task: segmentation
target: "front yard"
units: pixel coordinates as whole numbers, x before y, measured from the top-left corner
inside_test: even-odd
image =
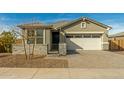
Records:
[[[124,51],[123,53],[118,52],[102,51],[80,51],[76,53],[77,54],[71,52],[71,54],[69,54],[66,56],[52,56],[48,57],[50,56],[42,57],[36,56],[34,57],[30,60],[25,60],[25,56],[23,55],[4,55],[6,54],[0,55],[0,67],[23,68],[124,68]]]
[[[0,59],[0,67],[4,67],[19,68],[67,68],[68,66],[68,61],[65,59],[47,59],[46,57],[36,56],[34,57],[30,60],[26,60],[24,55],[14,55],[8,54],[10,55],[6,54],[1,55],[3,54],[1,54]]]

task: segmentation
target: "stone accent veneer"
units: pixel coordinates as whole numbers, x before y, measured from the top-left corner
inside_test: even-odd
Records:
[[[12,50],[12,54],[24,54],[24,46],[22,45],[13,45]]]
[[[34,53],[38,54],[37,53],[40,55],[47,55],[48,53],[48,49],[47,44],[42,44],[44,45],[36,45],[36,48],[34,49],[38,50]]]
[[[103,48],[101,49],[105,50],[109,50],[109,43],[103,43],[102,46]]]
[[[40,45],[35,45],[34,52],[35,55],[47,55],[47,45],[45,44],[41,45],[43,44],[38,44]],[[25,54],[24,47],[23,45],[13,45],[13,49],[11,50],[13,50],[12,54]],[[26,45],[26,51],[28,55],[29,53],[29,45]],[[33,45],[30,45],[30,55],[32,53]]]
[[[67,52],[66,47],[66,43],[60,43],[59,46],[59,55],[66,55]]]

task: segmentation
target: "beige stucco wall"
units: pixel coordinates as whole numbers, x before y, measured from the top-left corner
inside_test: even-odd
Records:
[[[106,29],[100,26],[90,22],[86,22],[87,24],[86,28],[81,28],[81,22],[84,22],[82,21],[75,23],[65,28],[64,31],[67,32],[81,31],[91,31],[89,32],[93,31],[97,32],[96,31],[102,32],[106,31]]]
[[[60,31],[60,43],[64,43],[65,41],[65,35],[64,31]]]
[[[102,35],[102,41],[104,42],[108,42],[108,31],[105,31]]]
[[[48,28],[46,31],[45,29],[46,35],[45,34],[46,41],[47,46],[48,44],[48,50],[50,50],[51,46],[51,32]]]

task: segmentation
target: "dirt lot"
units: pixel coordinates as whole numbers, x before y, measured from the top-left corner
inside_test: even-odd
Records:
[[[46,57],[36,56],[34,57],[30,60],[26,60],[24,55],[18,55],[4,54],[2,55],[1,53],[0,58],[0,67],[8,67],[23,68],[67,68],[68,66],[68,61],[64,59],[47,59]]]

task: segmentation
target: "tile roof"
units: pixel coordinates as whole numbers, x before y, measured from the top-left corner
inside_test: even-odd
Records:
[[[57,28],[67,24],[68,23],[70,22],[68,21],[60,21],[50,24],[53,25],[53,28]]]
[[[22,28],[29,27],[51,27],[51,25],[47,25],[42,23],[36,22],[38,23],[31,23],[18,25],[18,27]]]
[[[111,27],[96,21],[86,17],[81,17],[75,20],[69,21],[60,21],[50,24],[45,24],[37,22],[38,23],[32,23],[19,25],[17,26],[21,28],[30,27],[46,27],[56,29],[62,28],[74,23],[81,20],[87,20],[96,24],[105,28],[108,28],[109,30],[112,29]]]

